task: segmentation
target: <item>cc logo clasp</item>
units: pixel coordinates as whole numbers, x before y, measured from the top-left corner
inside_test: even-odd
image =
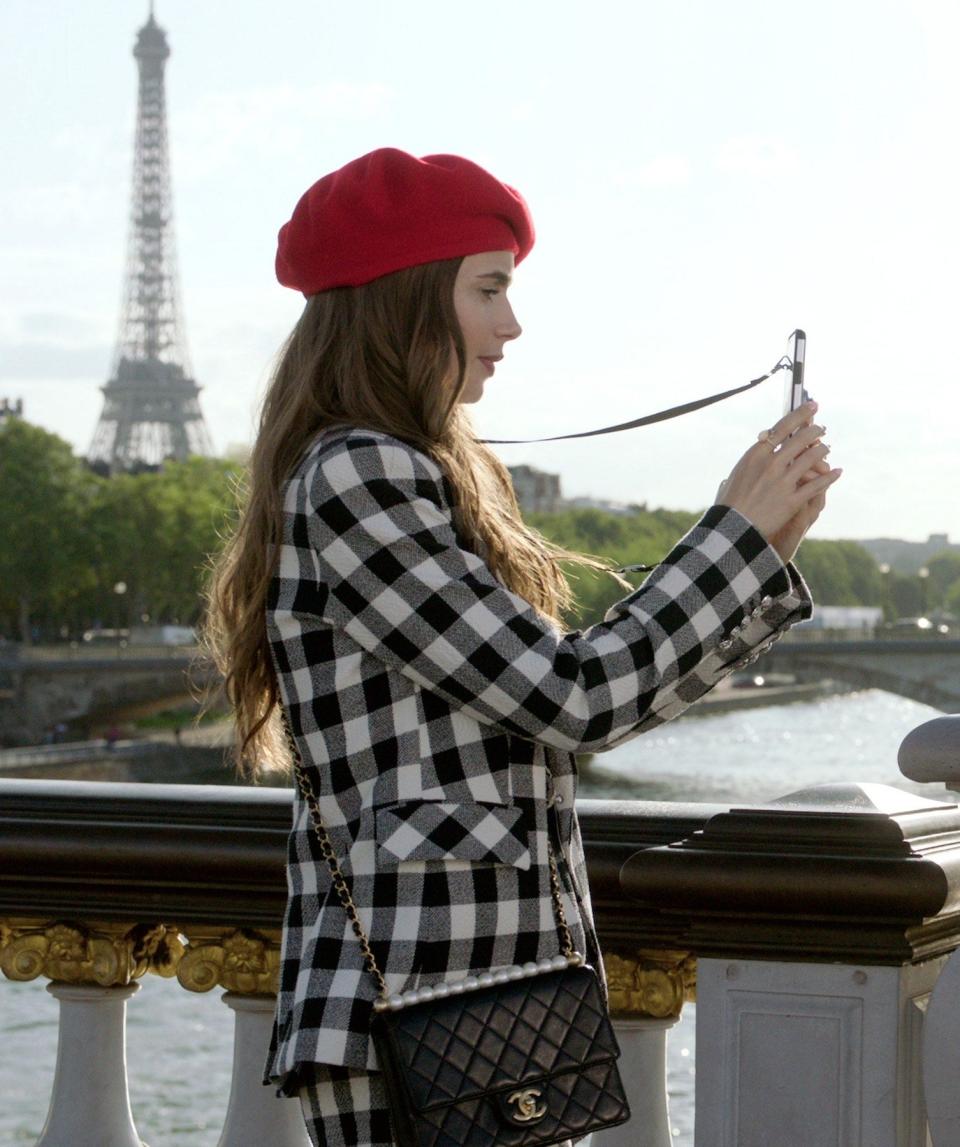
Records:
[[[516,1105],[516,1110],[511,1113],[511,1119],[518,1123],[527,1123],[541,1120],[547,1113],[547,1105],[538,1105],[537,1102],[543,1095],[537,1088],[527,1088],[513,1093],[508,1096],[506,1102],[510,1105]]]

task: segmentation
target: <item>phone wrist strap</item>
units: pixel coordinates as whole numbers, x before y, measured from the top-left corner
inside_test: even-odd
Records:
[[[530,444],[591,437],[628,430],[672,419],[701,409],[747,391],[757,386],[782,369],[790,367],[792,363],[788,356],[783,356],[773,368],[765,374],[741,386],[632,420],[593,430],[541,438],[516,440],[490,439],[479,440],[484,444],[499,445]]]

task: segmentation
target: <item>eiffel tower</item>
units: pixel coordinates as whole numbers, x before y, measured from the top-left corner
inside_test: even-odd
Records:
[[[154,468],[171,459],[180,461],[193,454],[210,455],[213,451],[198,400],[199,388],[192,378],[180,316],[165,108],[164,67],[170,53],[165,33],[155,21],[152,0],[147,23],[139,30],[133,53],[140,73],[128,255],[120,327],[111,378],[103,387],[104,405],[87,458],[95,469],[112,472]]]

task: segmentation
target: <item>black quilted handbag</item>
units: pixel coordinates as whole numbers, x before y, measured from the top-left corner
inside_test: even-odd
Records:
[[[547,972],[535,964],[533,973],[510,979],[491,972],[493,984],[437,996],[398,1007],[376,1010],[370,1027],[388,1091],[397,1147],[530,1147],[558,1143],[627,1121],[630,1114],[616,1064],[619,1051],[593,968],[569,963]]]
[[[575,951],[561,902],[559,877],[552,849],[549,854],[553,906],[565,953],[539,962],[484,972],[464,979],[391,995],[371,951],[345,879],[339,867],[295,743],[287,727],[296,773],[336,890],[361,945],[365,961],[380,990],[371,1021],[371,1034],[386,1086],[396,1147],[547,1147],[625,1122],[631,1116],[616,1062],[620,1053],[596,974]]]

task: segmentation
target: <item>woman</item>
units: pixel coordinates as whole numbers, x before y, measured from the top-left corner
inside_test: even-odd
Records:
[[[243,756],[260,761],[284,757],[276,718],[282,706],[335,852],[390,992],[557,954],[561,950],[551,905],[547,839],[558,856],[564,906],[576,946],[600,968],[576,813],[576,753],[600,751],[670,719],[810,612],[809,595],[789,561],[834,481],[811,404],[781,421],[744,455],[723,488],[723,495],[644,583],[583,634],[563,634],[558,619],[569,598],[558,560],[572,558],[522,524],[506,469],[474,436],[464,406],[479,400],[507,344],[522,333],[507,296],[513,270],[533,246],[533,228],[525,203],[515,191],[466,159],[380,150],[348,164],[308,189],[279,235],[277,277],[308,298],[269,387],[252,461],[250,499],[213,582],[210,625],[235,707]],[[298,792],[290,844],[280,995],[267,1075],[286,1094],[299,1094],[314,1144],[388,1144],[391,1140],[383,1090],[368,1036],[369,1009],[377,993],[312,831],[308,807]]]

